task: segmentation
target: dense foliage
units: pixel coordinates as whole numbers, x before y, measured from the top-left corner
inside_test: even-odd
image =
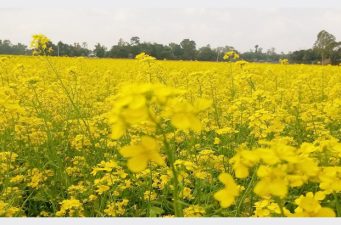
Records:
[[[51,41],[47,44],[52,50],[49,55],[56,56],[69,56],[73,57],[86,56],[102,58],[133,58],[142,51],[158,59],[181,60],[216,61],[223,61],[223,57],[225,52],[233,50],[237,51],[231,46],[219,47],[213,48],[209,45],[198,48],[195,41],[186,38],[179,43],[171,43],[167,45],[147,42],[141,42],[139,37],[132,37],[129,42],[120,39],[118,43],[109,49],[98,42],[91,51],[86,42],[81,43],[67,44],[60,41],[56,44],[52,43]],[[246,52],[239,53],[242,59],[251,62],[267,62],[276,63],[283,58],[288,58],[290,63],[305,64],[337,64],[341,63],[341,51],[340,44],[333,35],[325,31],[321,31],[317,36],[317,40],[311,49],[303,50],[299,50],[287,53],[276,53],[274,47],[265,51],[263,48],[258,45]],[[31,54],[31,50],[22,44],[13,45],[9,40],[0,41],[0,54],[7,54],[20,55]]]

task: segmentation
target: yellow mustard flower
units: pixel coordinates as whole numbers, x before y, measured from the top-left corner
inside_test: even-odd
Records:
[[[214,198],[219,201],[222,208],[226,208],[230,206],[235,203],[235,198],[239,195],[240,189],[240,188],[235,182],[231,175],[227,173],[223,173],[219,175],[219,179],[225,186],[225,188],[219,191],[214,194]]]
[[[330,208],[321,206],[320,203],[325,197],[324,193],[323,192],[311,193],[313,192],[308,192],[305,196],[302,195],[294,201],[299,206],[295,209],[295,213],[291,216],[300,217],[335,217],[336,215],[334,211]]]
[[[82,203],[77,199],[76,199],[70,198],[72,199],[67,199],[62,201],[60,210],[57,213],[56,211],[56,216],[74,216],[72,217],[84,216],[84,209]]]
[[[158,141],[151,137],[147,136],[142,136],[140,144],[136,145],[132,145],[123,147],[120,151],[121,155],[126,158],[128,158],[128,162],[127,165],[130,170],[134,172],[140,172],[146,169],[147,166],[149,161],[155,162],[159,165],[164,165],[164,160],[161,155],[160,152],[160,148],[161,148],[158,142]]]

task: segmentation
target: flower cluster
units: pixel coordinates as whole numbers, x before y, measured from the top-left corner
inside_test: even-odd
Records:
[[[224,57],[228,63],[210,63],[157,60],[145,53],[138,54],[135,60],[104,60],[81,58],[11,56],[0,56],[0,216],[52,217],[56,216],[117,217],[193,217],[206,216],[303,217],[340,216],[341,182],[341,72],[338,66],[285,65],[289,62],[283,59],[279,64],[259,64],[238,60],[238,53],[230,51]],[[48,56],[50,45],[49,39],[41,35],[35,35],[32,45],[35,54]]]

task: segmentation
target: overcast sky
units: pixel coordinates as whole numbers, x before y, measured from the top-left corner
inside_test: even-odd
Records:
[[[35,33],[42,33],[48,36],[54,42],[61,40],[67,43],[82,42],[87,42],[91,48],[97,41],[111,48],[121,37],[127,41],[133,36],[139,36],[142,41],[156,42],[166,44],[173,42],[179,43],[182,39],[187,38],[194,39],[199,47],[209,44],[214,47],[230,45],[241,51],[246,51],[258,44],[265,50],[274,47],[278,52],[282,51],[286,52],[299,49],[310,48],[313,44],[319,31],[324,29],[333,34],[341,41],[341,1],[329,0],[274,1],[259,0],[255,1],[203,0],[173,0],[171,4],[167,1],[146,0],[142,1],[133,0],[115,1],[99,0],[95,1],[83,0],[65,0],[53,1],[33,0],[29,1],[19,0],[0,0],[0,39],[9,39],[13,42],[29,43],[31,35]]]

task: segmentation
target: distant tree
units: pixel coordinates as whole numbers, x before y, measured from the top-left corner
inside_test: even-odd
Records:
[[[15,45],[12,45],[12,54],[19,55],[24,55],[28,52],[27,47],[26,45],[19,43]]]
[[[287,57],[291,63],[296,63],[303,64],[301,63],[308,64],[314,64],[321,59],[318,52],[314,49],[308,49],[306,50],[301,50],[295,51],[287,55],[289,56]]]
[[[127,46],[130,45],[126,42],[121,38],[120,38],[117,45],[120,46]]]
[[[30,50],[28,50],[26,45],[19,43],[15,45],[16,44],[12,44],[9,40],[0,40],[0,54],[5,54],[22,55],[29,54],[30,52]]]
[[[164,50],[164,46],[162,44],[152,43],[154,44],[150,44],[151,49],[150,50],[150,54],[156,58],[158,59],[162,59],[165,57],[162,55]]]
[[[287,54],[282,53],[278,54],[273,47],[263,52],[263,50],[258,44],[248,51],[241,54],[231,46],[219,47],[212,49],[210,45],[204,46],[197,50],[195,41],[186,38],[179,43],[171,43],[167,45],[156,43],[146,42],[142,42],[139,37],[135,36],[130,38],[130,43],[121,39],[107,51],[106,47],[98,43],[93,51],[96,56],[100,57],[123,58],[133,58],[140,53],[144,52],[158,59],[185,60],[216,61],[223,61],[224,52],[235,51],[240,55],[240,58],[248,61],[277,63],[281,59],[285,58],[289,59],[290,63],[303,63],[312,64],[322,60],[324,64],[326,60],[333,64],[337,64],[341,63],[341,42],[337,42],[334,36],[325,31],[321,31],[318,35],[317,39],[312,49],[308,49],[291,52]],[[68,44],[59,41],[56,45],[49,40],[46,42],[43,36],[36,36],[35,46],[40,46],[46,49],[41,51],[41,54],[48,49],[48,54],[56,56],[89,56],[92,51],[88,49],[87,42]],[[18,55],[31,54],[31,50],[21,43],[13,44],[8,40],[0,40],[0,54],[16,54]],[[34,46],[33,49],[37,50]]]
[[[333,53],[331,59],[333,64],[339,64],[337,65],[341,64],[341,43],[339,42],[337,47],[335,49],[334,47]]]
[[[136,36],[132,37],[130,40],[130,44],[133,46],[139,45],[140,43],[140,38]]]
[[[173,59],[173,56],[171,48],[168,46],[163,46],[163,47],[160,54],[160,59]]]
[[[171,50],[172,58],[173,59],[181,59],[183,55],[183,50],[179,44],[174,43],[170,43],[169,46]]]
[[[72,46],[67,44],[60,41],[59,41],[55,47],[54,45],[54,51],[55,55],[64,56],[73,56]]]
[[[130,51],[131,50],[130,47],[129,43],[125,42],[122,38],[120,38],[117,44],[111,47],[111,48],[108,53],[108,56],[112,58],[128,58],[130,55],[131,54]]]
[[[88,47],[88,46],[87,42],[82,42],[82,48],[87,49]]]
[[[135,36],[130,39],[130,44],[126,44],[126,46],[129,50],[130,54],[133,56],[130,57],[134,57],[138,54],[142,52],[141,49],[140,42],[140,38],[136,36]]]
[[[309,64],[314,64],[318,62],[319,60],[319,55],[317,51],[313,49],[307,49],[309,50],[304,50],[304,53],[302,63]]]
[[[323,30],[318,33],[316,42],[314,43],[314,47],[319,53],[321,57],[321,63],[324,64],[325,59],[331,56],[333,50],[336,46],[337,44],[335,36],[331,34],[324,30]]]
[[[183,39],[185,40],[181,41],[180,45],[183,50],[183,56],[182,58],[186,60],[194,60],[196,56],[196,45],[195,41],[188,39]]]
[[[266,53],[268,55],[272,55],[276,54],[275,48],[271,47],[273,48],[268,49]]]
[[[211,49],[210,45],[206,45],[208,46],[202,47],[198,50],[197,59],[203,61],[215,61],[217,57],[217,52]]]
[[[240,54],[241,58],[248,61],[259,62],[269,62],[276,63],[282,58],[288,58],[286,57],[288,56],[283,53],[280,54],[276,53],[275,48],[271,48],[269,49],[265,52],[263,52],[263,49],[258,46],[257,48],[257,52],[251,49],[249,50],[251,51],[245,52]]]
[[[305,54],[306,50],[298,50],[300,51],[295,51],[291,53],[289,57],[289,61],[295,63],[303,63],[303,61]]]
[[[99,43],[98,42],[95,46],[94,53],[97,57],[101,58],[105,57],[106,53],[106,47],[102,45]]]
[[[76,43],[75,43],[71,45],[59,41],[57,44],[57,45],[52,44],[53,51],[53,55],[56,56],[67,56],[74,57],[83,56],[87,56],[89,55],[91,51],[87,48],[86,49],[87,45],[84,41],[82,44]]]

